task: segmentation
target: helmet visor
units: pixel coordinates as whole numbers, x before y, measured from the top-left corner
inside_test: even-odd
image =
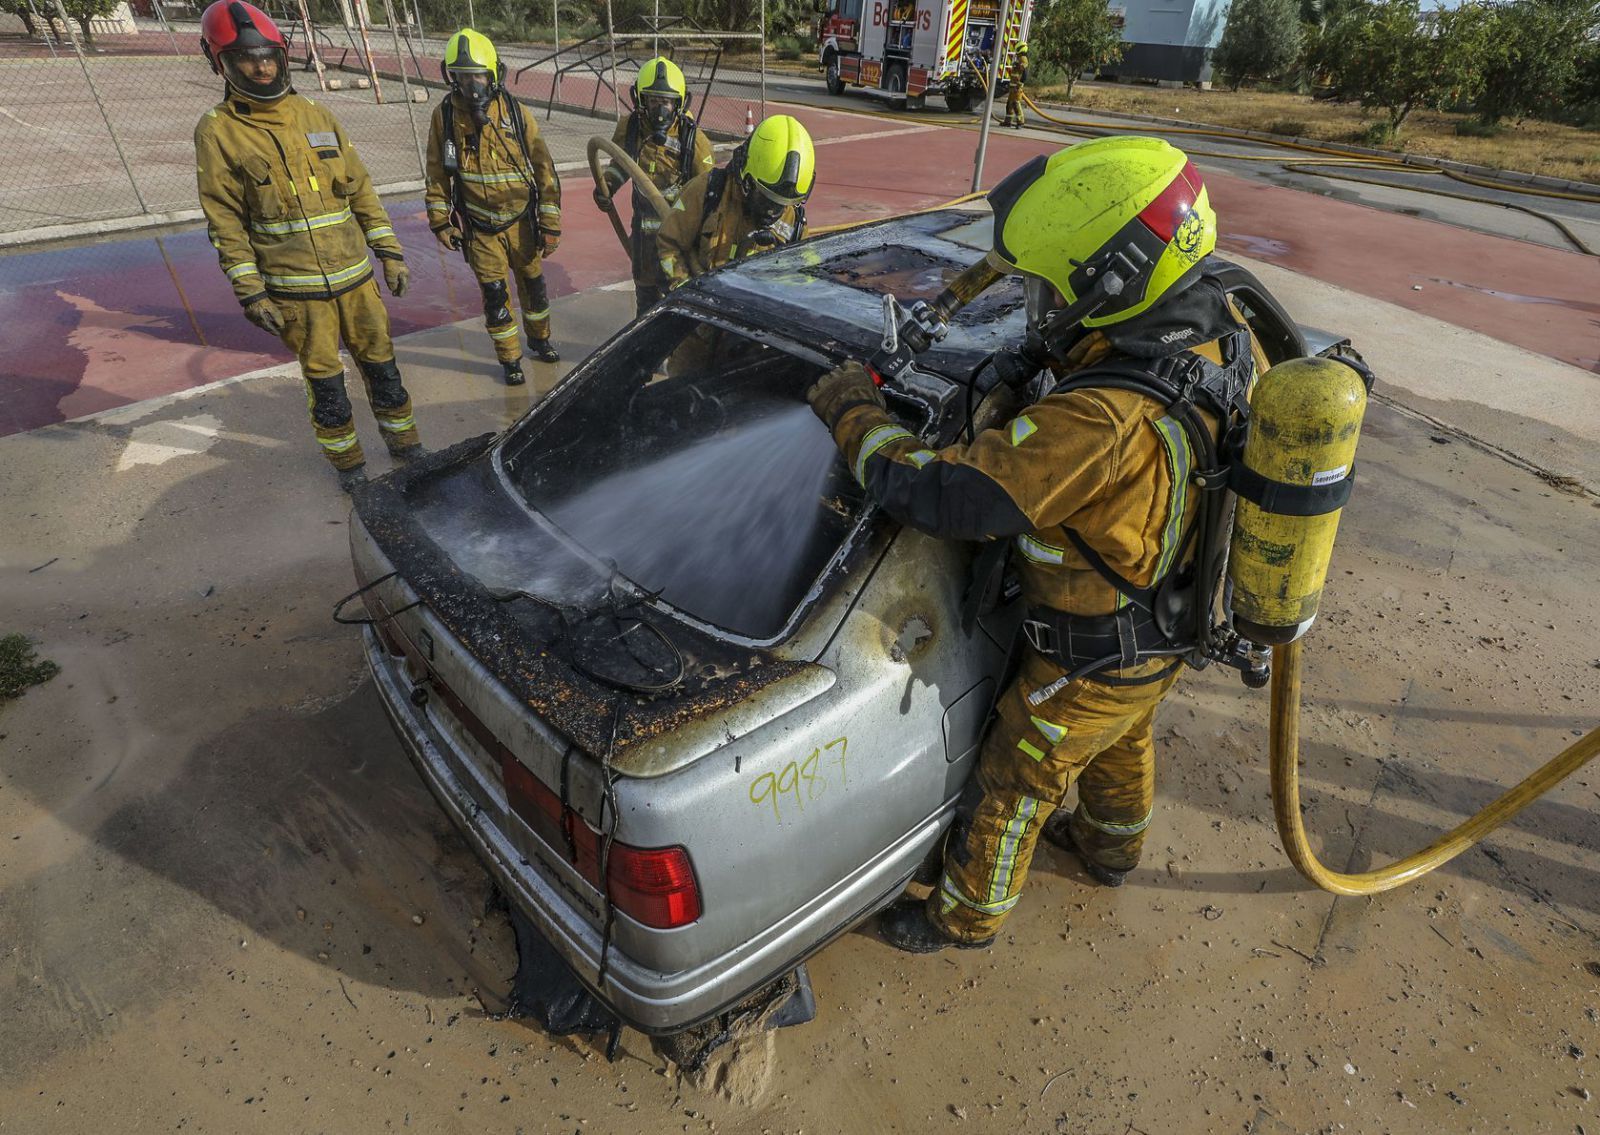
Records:
[[[1065,307],[1066,303],[1059,291],[1049,282],[1038,276],[1023,275],[1026,324],[1030,330],[1040,330],[1047,317],[1052,313]]]
[[[248,98],[263,101],[273,101],[288,92],[289,78],[286,49],[278,46],[257,46],[226,51],[222,56],[222,65],[225,78],[234,89]]]
[[[470,103],[476,105],[486,105],[492,96],[494,84],[488,72],[481,70],[452,70],[450,74],[452,84],[457,92]]]
[[[746,183],[755,190],[746,194],[746,208],[750,217],[760,226],[765,227],[776,223],[782,216],[786,209],[804,200],[804,197],[792,198],[782,196],[755,179],[746,177]]]

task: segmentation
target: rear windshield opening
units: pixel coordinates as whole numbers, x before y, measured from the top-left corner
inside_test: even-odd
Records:
[[[851,531],[864,505],[864,494],[847,472],[830,436],[803,401],[803,392],[823,371],[818,364],[734,331],[672,312],[641,325],[575,384],[524,421],[505,448],[505,469],[523,498],[592,556],[614,563],[621,575],[692,617],[750,639],[768,640],[779,634]]]

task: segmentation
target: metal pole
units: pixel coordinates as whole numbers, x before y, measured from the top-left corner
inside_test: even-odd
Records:
[[[42,38],[50,53],[53,60],[59,58],[56,48],[56,36],[54,30],[54,15],[46,20],[33,0],[28,0],[30,10],[38,27],[42,29]]]
[[[308,61],[315,70],[318,80],[320,90],[327,91],[327,87],[323,64],[316,52],[313,29],[308,10],[306,0],[299,0],[299,9],[307,45]]]
[[[467,0],[468,14],[469,12],[468,26],[475,29],[475,16],[473,10],[473,0]]]
[[[158,21],[167,33],[175,57],[183,54],[179,47],[174,30],[165,15],[162,0],[152,0],[152,7],[156,14]]]
[[[994,101],[999,76],[1001,55],[1004,47],[1004,33],[1009,15],[1012,0],[1005,0],[996,27],[990,63],[990,76],[984,104],[984,111],[976,153],[971,192],[980,192],[987,145],[992,122]]]
[[[400,52],[400,28],[395,22],[395,14],[394,5],[390,5],[389,0],[384,0],[384,15],[389,21],[389,34],[394,37],[395,47],[395,56],[400,62],[400,87],[405,93],[405,117],[411,120],[411,141],[416,142],[416,167],[427,179],[427,160],[422,149],[422,135],[416,127],[416,102],[411,101],[411,80],[405,76],[405,57]]]
[[[766,0],[761,0],[760,7],[760,98],[763,121],[767,115],[766,70],[766,43],[767,39],[766,30]]]
[[[366,9],[366,0],[355,0],[354,6],[366,58],[367,66],[376,101],[379,105],[383,103],[381,89],[370,42]]]
[[[86,81],[102,117],[115,150],[134,193],[140,212],[146,213],[150,211],[144,200],[103,102],[96,87],[76,32],[60,0],[54,0],[54,6],[72,43]]]
[[[622,116],[616,62],[616,43],[613,12],[611,0],[606,0],[606,16],[610,65],[611,85],[613,92],[615,117],[620,121]]]

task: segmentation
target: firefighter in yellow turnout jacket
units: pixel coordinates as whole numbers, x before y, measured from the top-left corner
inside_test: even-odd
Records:
[[[501,85],[504,72],[492,42],[474,30],[460,30],[447,42],[443,70],[452,89],[433,114],[428,141],[426,203],[430,227],[444,248],[463,250],[482,291],[486,326],[508,385],[523,384],[520,334],[511,308],[508,278],[514,278],[533,357],[554,364],[560,357],[550,342],[550,305],[540,259],[557,251],[561,233],[560,185],[547,146],[525,108]]]
[[[1026,124],[1023,104],[1028,73],[1028,46],[1026,42],[1021,42],[1015,48],[1010,82],[1005,109],[1004,126],[1019,128]]]
[[[291,91],[284,38],[262,11],[241,0],[216,0],[202,15],[202,45],[215,70],[227,79],[226,99],[202,118],[195,131],[199,196],[221,264],[249,320],[278,337],[297,355],[307,388],[309,409],[317,439],[347,489],[364,479],[364,455],[355,431],[339,347],[341,339],[359,367],[387,447],[401,461],[422,452],[409,397],[397,368],[387,314],[374,281],[369,249],[379,259],[390,293],[400,297],[409,283],[401,247],[362,162],[329,110]]]
[[[766,118],[734,153],[726,165],[699,176],[685,186],[658,235],[661,271],[669,290],[731,261],[803,238],[806,226],[805,205],[815,182],[815,152],[807,130],[792,116],[779,115]]]
[[[885,913],[881,926],[888,941],[908,951],[987,946],[1018,899],[1040,832],[1078,853],[1096,881],[1115,886],[1137,864],[1154,803],[1153,725],[1156,708],[1175,682],[1181,649],[1153,616],[1155,584],[1180,579],[1193,553],[1195,436],[1211,447],[1220,421],[1238,419],[1262,356],[1204,259],[1215,246],[1216,222],[1199,174],[1182,153],[1157,139],[1110,138],[1086,142],[1021,167],[992,191],[998,266],[1024,274],[1031,344],[996,368],[1031,381],[1042,394],[1004,426],[935,453],[888,416],[881,393],[860,364],[847,364],[819,380],[808,395],[855,475],[894,518],[949,539],[1010,541],[1028,610],[1026,655],[1017,682],[1004,693],[947,841],[942,880],[927,902],[902,902]],[[1142,391],[1140,376],[1165,376],[1172,390],[1191,377],[1207,392],[1195,417]],[[1075,812],[1054,816],[1074,784],[1079,794]]]
[[[660,56],[643,64],[633,86],[633,112],[618,124],[612,140],[637,163],[670,205],[677,200],[686,183],[714,168],[713,145],[687,110],[687,87],[681,70],[672,61]],[[636,189],[632,198],[631,255],[638,315],[653,305],[666,291],[656,237],[662,222]],[[597,186],[593,197],[601,211],[610,212],[614,209],[613,198],[629,177],[612,163],[603,173],[604,186]]]

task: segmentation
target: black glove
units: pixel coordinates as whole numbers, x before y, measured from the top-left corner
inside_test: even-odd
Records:
[[[997,351],[991,364],[1000,384],[1013,389],[1020,389],[1035,377],[1047,365],[1043,356],[1034,352],[1034,344],[1026,342],[1021,349]]]
[[[871,404],[881,409],[886,408],[884,396],[863,364],[851,360],[819,378],[806,392],[806,397],[813,410],[831,432],[845,413],[858,406]]]

